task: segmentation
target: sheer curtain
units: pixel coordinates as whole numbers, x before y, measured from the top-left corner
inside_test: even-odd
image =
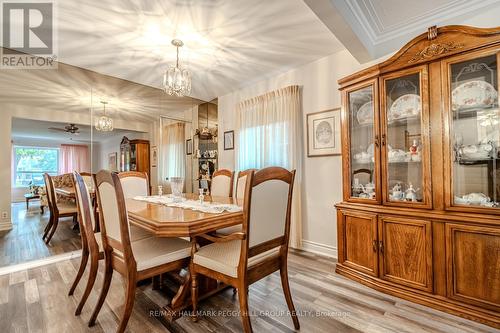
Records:
[[[161,167],[162,165],[162,181],[166,181],[166,178],[175,177],[185,177],[185,123],[179,122],[163,126],[162,135],[162,152],[161,156],[162,160]]]
[[[236,170],[242,170],[253,168],[259,169],[270,166],[280,166],[290,170],[295,169],[296,173],[293,196],[290,241],[290,247],[300,248],[302,236],[301,203],[302,157],[301,128],[300,90],[299,86],[290,86],[241,102],[237,108],[236,125],[237,129],[236,160]]]
[[[90,172],[90,166],[89,149],[87,145],[76,145],[62,144],[60,148],[59,161],[59,173],[61,174],[70,173],[74,171],[81,172]]]

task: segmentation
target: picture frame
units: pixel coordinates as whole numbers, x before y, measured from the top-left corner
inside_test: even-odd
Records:
[[[231,131],[225,131],[224,134],[224,150],[233,150],[234,148],[234,130],[229,130]]]
[[[341,155],[341,108],[335,108],[333,109],[307,114],[307,157],[315,157]]]
[[[187,139],[186,142],[186,155],[192,155],[193,153],[193,143],[192,139]]]
[[[113,172],[117,172],[118,171],[117,162],[118,152],[108,153],[108,167],[109,171]]]
[[[158,157],[158,150],[157,146],[152,146],[151,151],[151,167],[157,167]]]

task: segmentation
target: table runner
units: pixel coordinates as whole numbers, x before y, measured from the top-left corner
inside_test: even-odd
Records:
[[[189,209],[206,213],[221,213],[225,211],[230,212],[239,212],[243,210],[243,208],[237,205],[231,204],[225,204],[214,202],[209,202],[205,201],[201,203],[197,200],[189,200],[185,198],[176,198],[170,195],[165,195],[161,196],[137,196],[133,198],[135,200],[148,202],[158,204],[165,205],[171,207],[177,207],[185,209]]]

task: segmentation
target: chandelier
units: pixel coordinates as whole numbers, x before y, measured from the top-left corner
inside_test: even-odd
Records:
[[[166,93],[170,95],[174,96],[182,97],[190,94],[191,90],[191,75],[189,71],[185,68],[181,68],[179,65],[179,47],[181,47],[185,44],[180,40],[175,38],[171,43],[176,47],[177,53],[177,58],[175,66],[171,65],[167,70],[164,75],[163,83],[163,87]]]
[[[103,104],[103,115],[97,119],[95,123],[95,127],[97,131],[108,132],[113,131],[114,127],[113,126],[113,121],[110,117],[106,116],[106,109],[105,109],[107,102],[103,101],[100,102]]]

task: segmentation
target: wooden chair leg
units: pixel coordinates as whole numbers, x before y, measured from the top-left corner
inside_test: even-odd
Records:
[[[45,241],[46,244],[50,244],[49,243],[55,232],[58,226],[59,221],[59,217],[58,216],[54,216],[53,220],[53,224],[51,228],[50,232]]]
[[[197,305],[198,299],[198,293],[197,274],[193,271],[195,270],[191,269],[191,288],[192,308],[192,318],[194,322],[198,321]]]
[[[242,285],[238,287],[238,295],[240,307],[240,315],[242,320],[244,331],[245,333],[249,333],[253,332],[252,330],[249,313],[248,306],[248,286],[242,284]]]
[[[98,268],[99,261],[98,256],[99,255],[94,254],[91,258],[89,275],[85,290],[83,294],[79,304],[75,312],[75,315],[80,315],[83,308],[94,285],[96,279]]]
[[[127,283],[126,298],[124,306],[124,312],[121,319],[119,326],[116,333],[123,333],[125,330],[132,312],[135,299],[135,294],[137,282],[135,276],[127,278]]]
[[[290,290],[288,278],[287,265],[286,261],[284,261],[281,265],[280,271],[282,286],[286,301],[289,311],[290,312],[295,329],[298,330],[300,329],[300,325],[299,322],[293,302]]]
[[[45,240],[49,231],[50,231],[53,224],[53,217],[52,212],[49,217],[49,220],[44,230],[44,235],[43,233],[42,239]]]
[[[85,270],[88,260],[89,254],[88,250],[83,249],[82,252],[80,266],[74,281],[69,291],[68,296],[72,296]]]
[[[101,309],[107,295],[111,283],[113,271],[112,267],[111,262],[108,262],[109,255],[106,253],[105,264],[105,268],[103,284],[99,298],[91,317],[89,321],[89,327],[94,326],[98,315]]]

